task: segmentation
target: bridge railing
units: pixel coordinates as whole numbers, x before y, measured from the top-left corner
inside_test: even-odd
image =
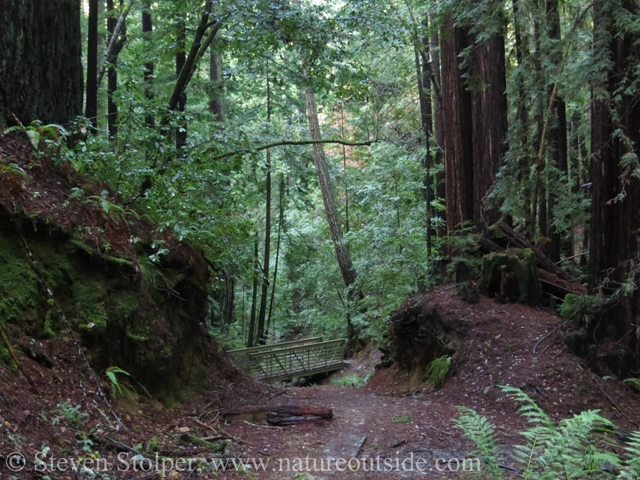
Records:
[[[248,349],[232,351],[232,359],[238,368],[258,380],[267,381],[275,381],[327,372],[340,369],[344,367],[343,356],[344,347],[346,341],[342,339],[323,342],[314,338],[310,343],[308,339],[295,342],[286,342],[290,345],[277,344],[255,349]]]

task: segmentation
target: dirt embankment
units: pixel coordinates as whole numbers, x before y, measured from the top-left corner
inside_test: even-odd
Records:
[[[46,350],[50,340],[68,339],[81,341],[86,358],[97,372],[113,365],[127,371],[137,383],[153,393],[174,396],[184,391],[184,379],[202,377],[206,372],[207,348],[203,326],[207,313],[207,294],[208,268],[203,255],[188,245],[180,242],[168,231],[161,232],[136,212],[118,203],[104,186],[91,183],[78,174],[66,163],[55,165],[53,159],[34,150],[31,144],[17,132],[0,140],[0,320],[20,348],[25,349],[30,342],[38,342],[39,348]],[[11,367],[6,346],[0,346],[0,361]],[[52,350],[46,354],[51,358],[56,356]]]
[[[391,349],[386,358],[396,360],[391,367],[377,370],[368,387],[378,393],[394,394],[428,392],[432,398],[451,404],[467,406],[497,418],[515,412],[515,407],[499,389],[499,384],[521,388],[557,420],[589,409],[600,409],[602,413],[624,429],[637,429],[640,419],[637,407],[640,397],[632,388],[612,379],[610,372],[594,372],[588,368],[587,361],[572,354],[566,343],[573,331],[573,326],[548,309],[534,308],[518,304],[501,304],[482,296],[476,304],[468,304],[455,295],[455,286],[439,287],[436,292],[407,299],[393,316],[391,331]],[[424,381],[428,363],[442,356],[449,356],[451,364],[444,387],[435,391]]]

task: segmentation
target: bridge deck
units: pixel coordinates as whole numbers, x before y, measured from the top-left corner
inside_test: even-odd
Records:
[[[344,339],[334,340],[323,342],[319,336],[314,338],[237,350],[227,352],[239,369],[259,380],[269,382],[277,381],[312,375],[341,369],[344,365],[343,358],[343,352],[345,343]]]

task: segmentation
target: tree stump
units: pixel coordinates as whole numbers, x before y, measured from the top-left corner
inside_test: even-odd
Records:
[[[500,253],[491,253],[483,257],[480,288],[481,293],[504,303],[522,303],[532,306],[539,306],[542,302],[542,290],[533,252],[529,249],[516,249],[512,248]]]

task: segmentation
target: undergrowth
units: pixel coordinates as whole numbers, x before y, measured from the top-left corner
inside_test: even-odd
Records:
[[[423,380],[433,385],[436,389],[441,387],[444,383],[450,367],[451,357],[445,355],[434,360],[429,364],[424,374]]]
[[[526,394],[517,388],[509,387],[500,387],[506,394],[522,406],[518,410],[528,421],[528,429],[521,433],[525,440],[524,445],[516,445],[512,453],[520,467],[520,476],[530,480],[587,479],[613,479],[628,480],[640,478],[640,431],[631,433],[622,454],[617,453],[611,448],[617,444],[605,434],[614,432],[614,423],[599,415],[597,410],[586,411],[556,423]],[[482,478],[493,479],[503,478],[503,471],[500,465],[495,427],[484,417],[469,409],[460,407],[462,414],[454,423],[463,430],[464,436],[475,444],[474,452],[484,463],[480,473]]]
[[[331,385],[346,387],[359,388],[363,387],[367,384],[370,375],[368,375],[364,378],[363,378],[356,374],[351,374],[339,378],[335,378],[330,381]]]

